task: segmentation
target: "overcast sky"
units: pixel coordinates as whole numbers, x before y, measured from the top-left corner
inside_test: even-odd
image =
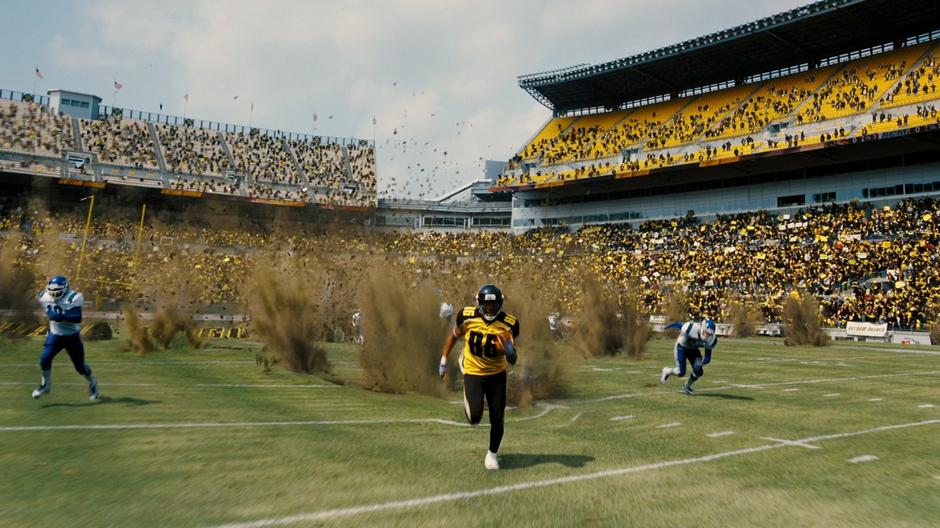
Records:
[[[1,88],[31,92],[37,64],[44,75],[36,91],[60,88],[95,94],[111,104],[115,79],[125,86],[117,95],[117,106],[142,110],[184,115],[184,93],[190,96],[186,114],[190,117],[297,132],[376,139],[379,191],[397,196],[432,197],[482,175],[482,159],[507,160],[551,114],[516,85],[516,76],[581,63],[597,63],[638,53],[744,23],[807,3],[799,0],[659,0],[495,1],[483,0],[339,1],[300,0],[268,1],[200,0],[183,2],[0,0]]]

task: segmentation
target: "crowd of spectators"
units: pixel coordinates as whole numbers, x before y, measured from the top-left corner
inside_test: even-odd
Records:
[[[226,142],[231,150],[235,162],[234,170],[247,175],[253,180],[294,185],[300,185],[304,181],[296,170],[292,157],[287,149],[283,138],[262,134],[227,133]]]
[[[156,169],[157,165],[154,140],[145,123],[133,120],[126,120],[119,117],[112,117],[106,120],[81,120],[80,125],[82,142],[85,150],[96,153],[100,162],[141,168]]]
[[[217,176],[232,168],[232,164],[224,150],[219,132],[208,130],[196,129],[184,126],[173,126],[159,123],[156,127],[165,163],[168,171],[176,173]]]
[[[0,101],[0,148],[48,156],[60,156],[65,149],[75,149],[72,131],[72,124],[69,118],[53,114],[45,107],[38,104],[7,101]]]
[[[581,281],[591,274],[618,288],[639,288],[647,312],[660,315],[677,294],[686,300],[690,316],[729,319],[732,300],[757,306],[768,321],[780,320],[785,300],[796,291],[816,296],[826,325],[840,326],[849,321],[887,322],[893,328],[921,329],[937,319],[940,308],[940,200],[925,198],[877,208],[858,203],[811,208],[780,216],[759,212],[721,216],[705,223],[694,217],[646,222],[635,228],[625,224],[589,226],[572,233],[564,229],[537,229],[516,237],[504,232],[369,231],[360,228],[329,231],[308,224],[276,229],[269,225],[237,222],[211,227],[205,222],[173,220],[152,221],[145,230],[138,257],[133,224],[95,219],[85,269],[102,280],[121,282],[135,265],[152,280],[187,270],[200,303],[238,305],[245,276],[272,252],[289,258],[315,256],[355,270],[370,258],[377,258],[389,269],[419,269],[444,290],[481,276],[509,282],[521,275],[535,276],[558,310],[575,316],[581,306]],[[60,239],[70,260],[74,260],[83,225],[81,211],[53,216],[17,209],[0,210],[0,236],[20,232],[34,237],[24,248],[38,261],[44,250],[36,245]],[[108,296],[131,295],[119,285],[109,285]],[[54,237],[42,236],[50,228],[62,235]]]

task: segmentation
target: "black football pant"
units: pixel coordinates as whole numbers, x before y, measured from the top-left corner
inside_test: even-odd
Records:
[[[488,406],[489,416],[491,426],[489,451],[497,454],[504,432],[504,418],[506,403],[507,375],[504,371],[497,374],[489,375],[464,375],[464,396],[465,410],[468,421],[474,425],[480,423],[483,413],[484,397]]]

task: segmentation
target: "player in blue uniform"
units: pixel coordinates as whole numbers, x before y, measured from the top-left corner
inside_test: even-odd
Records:
[[[709,319],[701,322],[688,322],[684,324],[676,323],[670,324],[666,328],[679,328],[680,332],[677,338],[674,352],[676,367],[663,367],[661,374],[660,382],[664,385],[670,376],[684,377],[686,371],[686,361],[692,365],[692,371],[689,378],[682,388],[683,392],[689,395],[694,395],[693,384],[703,376],[703,367],[710,363],[712,352],[718,341],[716,334],[716,326],[713,320]],[[704,359],[701,354],[699,348],[705,348]]]
[[[51,392],[51,368],[54,357],[64,348],[67,352],[77,372],[85,377],[89,384],[90,400],[98,400],[99,393],[96,379],[91,369],[85,361],[83,345],[80,334],[82,317],[83,295],[75,290],[70,289],[66,277],[60,275],[51,278],[47,284],[46,288],[38,293],[37,297],[49,319],[49,329],[44,344],[44,349],[40,359],[42,374],[40,386],[31,393],[34,399]]]

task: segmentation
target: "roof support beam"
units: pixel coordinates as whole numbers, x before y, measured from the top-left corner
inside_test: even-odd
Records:
[[[773,30],[766,30],[764,33],[773,38],[773,39],[802,54],[810,65],[810,67],[814,67],[816,59],[804,48],[779,35]]]
[[[674,85],[660,78],[646,72],[640,70],[636,67],[628,67],[627,70],[638,74],[653,81],[658,83],[671,93],[677,91]]]

